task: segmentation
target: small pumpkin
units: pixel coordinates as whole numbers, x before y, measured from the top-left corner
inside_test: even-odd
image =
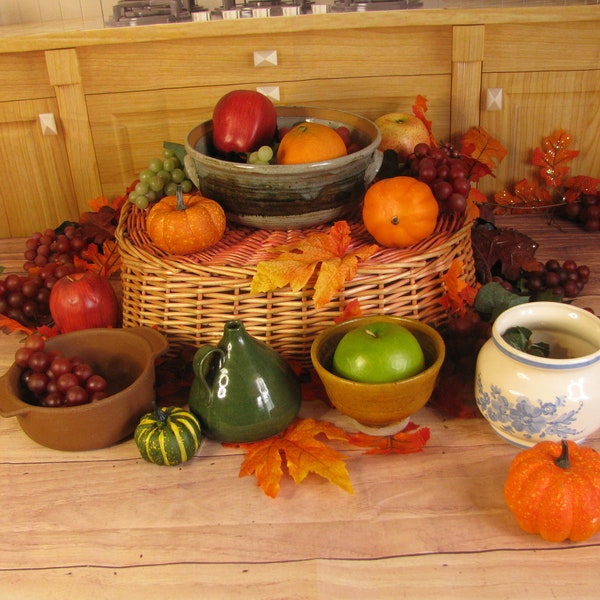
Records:
[[[539,533],[546,541],[561,542],[567,539],[578,542],[587,539],[600,530],[600,455],[593,448],[577,445],[572,441],[557,442],[545,441],[519,453],[512,462],[504,487],[504,497],[509,508],[514,514],[521,528],[529,533]]]
[[[413,245],[423,240],[433,233],[435,229],[439,212],[439,206],[431,190],[428,185],[414,178],[406,176],[399,176],[379,180],[367,190],[364,200],[362,215],[365,227],[378,243],[387,247],[405,248]]]
[[[159,407],[155,405],[154,410],[142,417],[134,432],[134,439],[142,457],[147,461],[159,465],[174,466],[185,462],[192,458],[198,449],[202,438],[200,423],[194,414],[182,408],[174,406],[168,407]]]
[[[200,251],[210,247],[219,241],[225,232],[226,224],[226,217],[223,208],[215,201],[197,194],[182,194],[179,187],[176,196],[166,196],[153,206],[150,210],[146,220],[146,226],[147,232],[154,244],[164,251],[174,255],[185,255]]]

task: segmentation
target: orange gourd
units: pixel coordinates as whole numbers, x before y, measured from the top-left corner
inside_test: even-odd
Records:
[[[325,161],[347,155],[347,149],[343,139],[333,128],[323,124],[308,121],[295,125],[282,138],[277,151],[277,163],[286,165]]]
[[[546,541],[561,542],[568,538],[575,542],[587,539],[600,530],[600,455],[593,448],[577,445],[573,441],[557,442],[545,441],[519,453],[512,462],[504,487],[505,501],[523,530],[529,533],[539,533]]]
[[[379,180],[368,189],[365,195],[362,214],[365,227],[378,243],[384,246],[402,248],[411,246],[421,241],[431,235],[435,229],[439,212],[439,206],[429,186],[412,177],[402,176]]]
[[[203,250],[213,245],[221,239],[224,233],[226,225],[226,217],[223,209],[216,201],[204,197],[198,194],[181,194],[177,196],[167,196],[162,199],[150,209],[146,222],[147,232],[154,244],[164,251],[176,255],[186,255]]]

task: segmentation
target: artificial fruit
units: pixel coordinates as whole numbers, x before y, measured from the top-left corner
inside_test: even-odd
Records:
[[[383,114],[375,120],[375,124],[379,127],[381,134],[381,141],[379,147],[380,151],[391,150],[396,152],[400,162],[404,162],[413,151],[416,145],[420,143],[430,144],[430,135],[428,130],[422,120],[415,116],[406,113],[396,112]]]

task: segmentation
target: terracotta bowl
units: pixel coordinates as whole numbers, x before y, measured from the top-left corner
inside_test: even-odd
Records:
[[[381,137],[378,127],[372,122],[355,114],[331,109],[304,107],[281,107],[277,109],[279,127],[289,127],[302,120],[314,121],[334,127],[345,126],[350,130],[352,141],[357,143],[361,149],[346,156],[331,160],[297,165],[257,165],[227,161],[215,158],[212,146],[212,121],[207,121],[194,128],[187,136],[185,146],[192,164],[186,164],[188,171],[195,170],[198,177],[190,175],[204,195],[221,203],[230,220],[249,226],[266,229],[288,229],[308,227],[334,221],[357,210],[368,185],[375,176],[381,163],[382,153],[377,150]]]
[[[422,322],[406,318],[383,316],[375,316],[353,319],[331,327],[320,333],[314,341],[311,348],[311,357],[313,365],[323,384],[331,402],[339,412],[370,428],[383,428],[404,422],[426,404],[432,393],[445,356],[445,344],[436,330]],[[424,352],[426,366],[424,371],[412,377],[390,383],[373,384],[355,382],[335,375],[332,371],[333,354],[340,340],[348,331],[374,321],[385,321],[397,323],[407,328],[417,338]]]
[[[155,358],[167,350],[168,342],[162,334],[151,328],[141,327],[121,329],[98,329],[78,331],[51,338],[45,346],[49,349],[57,349],[69,356],[79,356],[107,379],[109,396],[100,401],[78,406],[53,408],[37,406],[25,401],[26,393],[20,383],[21,368],[14,364],[9,369],[0,379],[0,415],[7,417],[16,416],[23,431],[34,441],[49,448],[72,451],[90,450],[110,446],[132,434],[142,415],[150,411],[154,400]]]

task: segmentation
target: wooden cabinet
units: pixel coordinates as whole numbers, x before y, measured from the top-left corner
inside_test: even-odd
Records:
[[[498,170],[496,180],[484,179],[479,186],[484,193],[492,194],[524,178],[531,179],[539,170],[531,165],[533,149],[541,146],[542,139],[560,129],[565,130],[573,138],[571,149],[580,150],[580,155],[572,161],[571,174],[600,177],[600,147],[597,140],[600,128],[600,40],[596,23],[580,23],[573,29],[564,24],[505,26],[491,26],[486,28],[484,57],[482,71],[482,100],[481,125],[504,144],[509,153]],[[493,90],[495,95],[501,94],[502,101],[501,108],[486,109],[487,90]]]
[[[77,218],[79,213],[74,198],[71,169],[66,151],[64,131],[59,120],[59,108],[48,80],[44,54],[40,52],[23,54],[0,54],[0,70],[3,74],[3,84],[0,90],[0,158],[1,162],[0,205],[0,237],[27,236],[38,230],[57,225],[66,219]],[[40,121],[40,115],[52,115],[56,122],[56,132],[44,135]]]
[[[197,124],[210,118],[215,102],[229,90],[244,88],[265,90],[277,103],[336,107],[372,118],[393,111],[410,112],[417,95],[426,96],[436,139],[455,141],[469,128],[480,124],[507,147],[509,153],[494,179],[486,177],[479,186],[488,195],[532,174],[531,153],[544,137],[561,127],[571,134],[581,154],[573,163],[573,174],[600,176],[600,150],[595,137],[600,126],[600,6],[570,6],[440,10],[387,11],[165,25],[70,33],[19,41],[22,52],[16,53],[0,38],[0,63],[5,81],[0,93],[0,153],[8,185],[0,186],[0,235],[29,235],[33,230],[52,226],[87,209],[87,201],[100,195],[110,198],[122,194],[152,157],[160,154],[163,141],[184,142],[186,134]],[[57,136],[41,136],[36,117],[42,111],[57,115]],[[488,106],[488,96],[501,90],[502,106]],[[17,187],[26,201],[15,202]]]

